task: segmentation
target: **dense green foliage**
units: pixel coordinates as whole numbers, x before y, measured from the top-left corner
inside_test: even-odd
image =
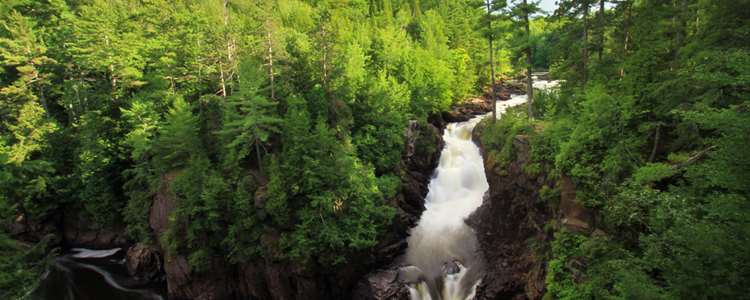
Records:
[[[40,273],[43,271],[46,264],[45,254],[47,243],[46,239],[32,246],[12,239],[4,233],[0,233],[0,297],[7,299],[20,299],[28,295],[36,285],[30,284],[23,284],[35,282]]]
[[[94,229],[124,223],[133,241],[163,242],[173,254],[187,255],[194,271],[204,271],[208,257],[240,262],[265,254],[298,261],[343,262],[349,255],[375,246],[382,229],[390,223],[395,210],[385,201],[399,190],[399,166],[409,119],[421,122],[480,90],[478,78],[486,76],[486,48],[482,34],[477,29],[483,10],[468,1],[256,1],[250,0],[212,1],[113,1],[13,0],[0,3],[0,215],[4,225],[21,220],[41,222],[60,214],[82,220]],[[155,237],[149,225],[149,210],[155,198],[176,202],[167,232]],[[270,249],[259,246],[262,235],[279,236]]]
[[[750,8],[748,1],[634,0],[613,1],[563,0],[553,17],[532,17],[536,1],[492,1],[489,15],[482,0],[267,1],[8,0],[0,3],[0,225],[46,222],[58,215],[83,220],[93,229],[124,223],[133,241],[160,242],[173,254],[186,255],[194,272],[205,271],[210,258],[239,263],[263,256],[303,263],[342,263],[355,254],[372,248],[396,212],[386,201],[400,190],[400,164],[408,121],[422,122],[479,91],[490,83],[488,38],[494,42],[494,69],[500,78],[548,67],[554,77],[565,80],[559,91],[536,93],[533,104],[534,120],[527,120],[522,109],[511,110],[501,121],[481,125],[488,157],[500,167],[512,161],[514,136],[526,135],[531,146],[530,163],[524,171],[571,177],[577,189],[577,197],[594,215],[597,234],[588,236],[558,231],[552,244],[547,279],[548,297],[564,299],[703,299],[748,298],[750,262],[750,165],[745,156],[750,144]],[[42,267],[39,251],[47,245],[26,246],[4,232],[0,236],[0,285],[4,298],[24,295],[27,284]],[[148,222],[153,200],[174,201],[175,209],[163,236],[155,236]],[[418,138],[418,151],[436,152],[435,146]],[[541,192],[549,202],[559,194],[550,188]]]
[[[479,136],[480,142],[488,151],[484,154],[491,165],[497,165],[498,170],[503,170],[514,158],[514,151],[513,142],[517,135],[527,135],[533,131],[530,122],[527,120],[526,115],[519,111],[517,107],[506,111],[501,120],[494,123],[488,120],[480,123],[476,129],[480,134]]]
[[[746,150],[750,145],[750,91],[748,87],[750,51],[750,3],[746,1],[598,1],[562,0],[544,36],[555,38],[543,40],[554,76],[565,81],[557,92],[541,93],[533,105],[537,120],[525,125],[518,109],[484,131],[483,142],[491,147],[489,155],[502,162],[512,158],[511,135],[530,134],[532,169],[540,167],[553,176],[569,176],[575,184],[578,198],[594,215],[593,225],[596,231],[590,236],[561,231],[556,233],[551,249],[547,285],[549,299],[747,299],[750,268],[747,248],[750,237],[750,196]]]

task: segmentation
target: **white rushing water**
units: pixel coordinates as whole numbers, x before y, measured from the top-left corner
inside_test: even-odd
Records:
[[[448,124],[443,134],[445,145],[441,153],[439,164],[429,184],[429,190],[425,200],[425,209],[416,227],[412,229],[406,254],[406,261],[410,266],[402,269],[402,274],[412,279],[409,288],[411,300],[456,300],[473,299],[482,275],[482,263],[478,249],[478,244],[474,231],[465,223],[465,219],[480,206],[489,187],[485,176],[483,160],[479,148],[472,140],[472,130],[487,114],[464,122]],[[527,102],[527,95],[512,95],[510,100],[496,102],[495,108],[498,119],[510,107]],[[558,82],[538,80],[534,84],[534,88],[547,89],[556,87]]]
[[[485,176],[483,162],[479,149],[471,138],[473,128],[483,118],[480,116],[466,122],[448,124],[443,135],[445,146],[441,153],[439,164],[429,185],[429,191],[425,200],[425,209],[416,227],[412,229],[408,242],[409,246],[406,255],[406,261],[422,271],[423,281],[410,286],[412,299],[466,299],[471,293],[479,279],[480,262],[476,259],[477,251],[477,241],[472,229],[463,221],[481,204],[485,193],[489,187]]]
[[[94,250],[82,248],[72,248],[71,251],[75,253],[71,257],[80,258],[103,258],[111,256],[122,250],[121,248],[117,248],[102,250]]]

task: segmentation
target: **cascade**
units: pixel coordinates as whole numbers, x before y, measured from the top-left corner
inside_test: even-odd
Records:
[[[445,145],[441,153],[439,163],[429,184],[429,190],[425,200],[425,209],[416,227],[411,230],[405,260],[409,266],[400,270],[406,277],[419,279],[415,282],[408,283],[411,300],[454,300],[473,299],[477,287],[481,282],[483,268],[475,232],[464,222],[482,203],[489,186],[486,179],[483,160],[479,148],[472,140],[472,131],[479,122],[491,114],[484,114],[468,121],[448,124],[443,133]],[[498,119],[510,107],[524,103],[527,99],[527,95],[512,95],[510,100],[495,103],[495,108]],[[547,89],[557,87],[558,81],[537,80],[534,84],[534,88]]]

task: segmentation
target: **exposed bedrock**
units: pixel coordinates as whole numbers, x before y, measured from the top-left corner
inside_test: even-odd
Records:
[[[545,229],[548,224],[560,224],[571,230],[588,230],[590,221],[587,211],[575,200],[575,188],[569,178],[553,179],[543,172],[536,174],[530,174],[523,169],[529,162],[530,147],[527,136],[516,136],[513,140],[513,150],[514,156],[510,163],[503,165],[484,155],[485,171],[490,188],[482,205],[472,215],[466,222],[476,230],[481,252],[486,264],[486,273],[477,293],[477,299],[541,299],[545,292],[545,275],[546,263],[543,254],[552,237],[549,231]],[[539,192],[545,186],[559,191],[559,201],[542,200]],[[481,130],[477,130],[474,134],[476,140]],[[484,147],[480,145],[481,151],[486,152]]]

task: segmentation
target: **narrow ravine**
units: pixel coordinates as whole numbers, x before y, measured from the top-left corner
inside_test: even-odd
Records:
[[[415,300],[436,300],[473,299],[482,278],[483,262],[479,254],[477,238],[474,231],[464,222],[482,203],[489,187],[485,173],[483,160],[479,148],[472,140],[472,131],[479,122],[491,114],[484,114],[468,121],[448,124],[443,133],[445,145],[441,153],[439,164],[429,184],[429,191],[425,199],[425,210],[421,216],[417,226],[412,229],[408,242],[408,247],[405,261],[411,266],[401,269],[407,278],[417,278],[416,283],[409,283],[410,299]],[[510,100],[497,102],[495,108],[498,119],[510,107],[525,103],[527,99],[527,95],[512,95]],[[548,89],[557,86],[557,81],[537,80],[533,86],[538,89]]]

